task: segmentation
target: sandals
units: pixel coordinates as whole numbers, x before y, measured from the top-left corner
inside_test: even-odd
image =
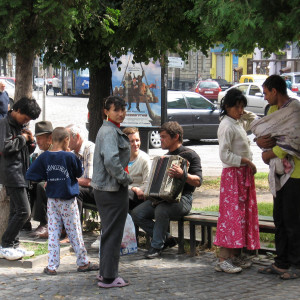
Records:
[[[126,281],[120,277],[117,277],[113,282],[109,284],[103,283],[103,281],[99,281],[97,284],[97,285],[102,288],[106,288],[123,287],[129,285],[129,283],[130,282]]]
[[[56,275],[57,275],[57,274],[56,270],[51,270],[47,268],[49,267],[45,267],[43,271],[44,273],[48,275],[53,275],[51,276]]]
[[[90,262],[89,261],[87,265],[78,267],[77,270],[79,272],[84,272],[95,271],[99,270],[99,265],[93,264]]]
[[[103,276],[100,276],[100,274],[97,274],[96,277],[97,280],[102,282],[103,280]]]
[[[300,269],[298,269],[296,268],[292,267],[290,268],[280,276],[281,279],[286,280],[292,279],[296,279],[300,277]]]
[[[287,272],[285,271],[281,271],[273,264],[272,264],[268,266],[263,268],[258,269],[258,273],[264,274],[268,274],[270,275],[274,274],[278,275],[282,275]]]

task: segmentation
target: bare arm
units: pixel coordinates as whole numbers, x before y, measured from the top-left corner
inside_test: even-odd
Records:
[[[91,179],[89,178],[79,178],[77,179],[80,186],[85,187],[89,187],[91,182]]]
[[[171,165],[173,166],[169,169],[169,173],[170,177],[177,178],[181,178],[184,176],[184,172],[180,167],[176,165]],[[200,187],[201,183],[199,176],[190,174],[188,172],[187,180],[186,178],[186,183],[190,184],[191,186]]]
[[[269,164],[269,163],[272,158],[276,158],[277,157],[273,151],[271,150],[267,150],[269,151],[264,151],[262,154],[262,158],[264,162],[264,163]]]
[[[266,149],[274,147],[276,144],[276,142],[274,138],[272,138],[270,134],[268,135],[262,136],[256,139],[256,142],[259,147],[262,148]]]

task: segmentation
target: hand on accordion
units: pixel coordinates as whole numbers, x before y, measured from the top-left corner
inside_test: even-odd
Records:
[[[176,165],[177,164],[172,164],[171,168],[168,171],[169,176],[173,178],[182,178],[184,173],[180,166]]]

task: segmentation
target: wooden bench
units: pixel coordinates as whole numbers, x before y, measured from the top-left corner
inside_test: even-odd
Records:
[[[201,245],[204,245],[206,242],[208,248],[211,248],[213,244],[212,238],[213,236],[212,232],[212,228],[217,226],[218,216],[218,212],[203,212],[205,211],[197,213],[193,213],[184,217],[184,223],[185,221],[189,222],[190,232],[190,248],[191,256],[194,256],[196,252],[196,225],[201,225]],[[275,226],[272,217],[263,216],[259,216],[259,231],[267,233],[275,233]]]
[[[184,217],[180,217],[176,218],[173,218],[169,221],[172,222],[177,222],[178,224],[178,253],[180,254],[184,253]],[[97,206],[93,204],[83,202],[83,209],[87,209],[95,211],[99,212],[98,211]],[[83,220],[83,211],[82,209],[81,220]]]

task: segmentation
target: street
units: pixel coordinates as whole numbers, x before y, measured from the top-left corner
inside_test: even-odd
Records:
[[[58,96],[54,97],[51,89],[46,97],[45,110],[45,119],[51,121],[54,127],[61,126],[66,126],[73,123],[80,125],[83,129],[83,137],[88,138],[88,133],[85,126],[87,118],[88,108],[87,110],[88,98],[84,98],[64,96]],[[184,144],[197,152],[201,159],[204,176],[221,176],[222,167],[218,152],[219,150],[217,140],[207,140],[205,141],[200,141],[196,144],[188,141],[184,141]],[[249,138],[251,142],[251,149],[253,153],[253,161],[257,168],[257,172],[268,172],[269,169],[267,165],[262,162],[261,155],[261,150],[253,141],[254,136],[250,134]],[[150,149],[148,154],[152,157],[158,155],[162,155],[167,152],[159,148],[160,149]],[[38,102],[41,107],[43,103],[42,98],[42,92],[39,92],[39,98],[37,91],[33,92],[33,96]],[[40,117],[36,120],[30,122],[30,128],[34,133],[34,124],[38,121],[42,121],[42,112]]]

